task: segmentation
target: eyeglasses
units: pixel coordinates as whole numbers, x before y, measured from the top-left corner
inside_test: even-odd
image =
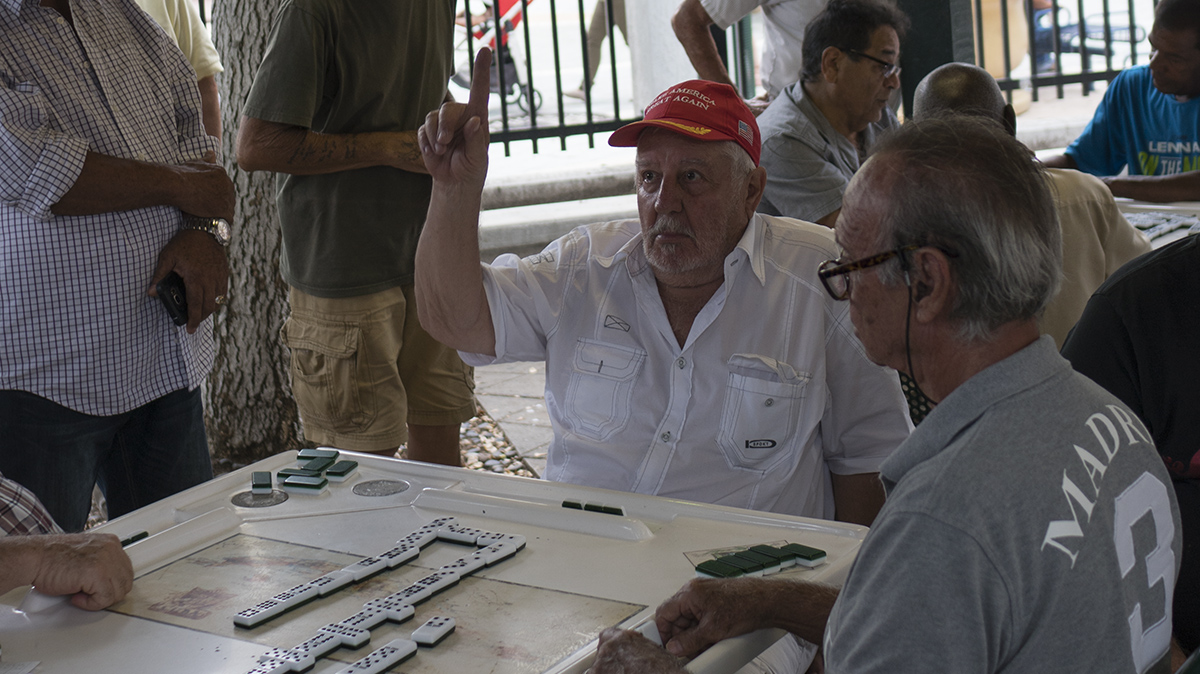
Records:
[[[849,298],[851,291],[850,273],[870,268],[884,263],[907,252],[915,250],[922,247],[914,244],[897,248],[854,261],[846,262],[840,259],[828,260],[822,263],[818,269],[818,276],[829,295],[835,300],[841,301]]]
[[[883,66],[882,79],[888,79],[894,75],[898,75],[901,71],[901,66],[897,63],[892,63],[853,49],[846,49],[845,51],[850,54],[865,58],[878,64]]]

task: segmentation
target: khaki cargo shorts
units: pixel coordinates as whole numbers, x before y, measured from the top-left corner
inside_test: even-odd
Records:
[[[280,333],[284,343],[290,350],[292,387],[308,441],[350,450],[375,451],[403,445],[408,439],[407,424],[439,426],[460,424],[475,414],[473,369],[462,362],[455,351],[434,340],[418,324],[413,288],[411,284],[364,296],[344,298],[320,298],[290,287],[291,312]]]

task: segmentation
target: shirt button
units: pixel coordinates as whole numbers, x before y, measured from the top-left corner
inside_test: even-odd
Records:
[[[667,431],[668,432],[664,432],[660,435],[660,439],[664,442],[666,442],[670,440],[672,436],[671,432]]]
[[[686,359],[682,357],[681,357],[677,359],[676,364],[678,368],[683,369],[686,365]]]
[[[774,402],[773,398],[767,398],[764,403],[766,407],[770,407],[773,406]]]

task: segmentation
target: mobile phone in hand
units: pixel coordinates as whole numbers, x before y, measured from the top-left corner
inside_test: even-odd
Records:
[[[188,314],[185,285],[183,280],[176,272],[172,271],[160,281],[155,286],[158,297],[162,302],[174,324],[181,327],[188,322]]]

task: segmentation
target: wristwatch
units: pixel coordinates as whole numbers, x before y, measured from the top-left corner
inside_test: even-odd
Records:
[[[197,230],[205,232],[213,236],[220,245],[224,246],[228,246],[231,238],[231,227],[229,222],[222,218],[211,218],[189,215],[185,215],[183,219],[183,228]]]

